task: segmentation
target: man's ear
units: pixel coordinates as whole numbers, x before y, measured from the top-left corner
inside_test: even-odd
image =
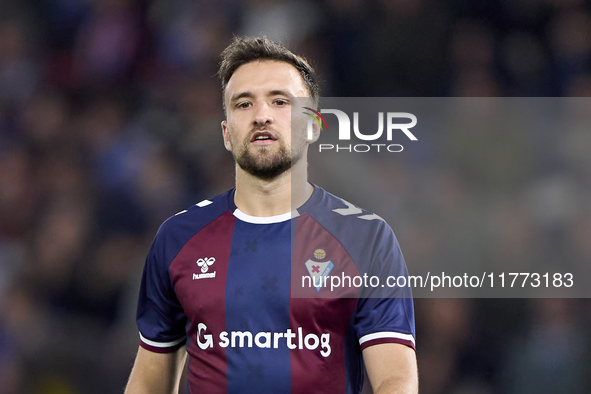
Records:
[[[224,144],[225,148],[229,151],[232,151],[231,139],[230,138],[229,131],[227,125],[227,121],[223,120],[221,123],[222,132],[223,136]]]
[[[315,122],[311,121],[312,127],[312,131],[311,136],[307,128],[307,143],[310,144],[314,143],[319,139],[321,130],[320,126]]]

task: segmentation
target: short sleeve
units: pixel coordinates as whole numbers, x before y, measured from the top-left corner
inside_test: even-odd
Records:
[[[183,346],[186,341],[186,328],[187,318],[182,307],[175,294],[169,271],[169,262],[165,257],[163,240],[157,235],[147,256],[142,278],[137,311],[137,323],[140,334],[140,346],[153,352],[164,353],[172,352]]]
[[[392,279],[403,277],[408,280],[408,271],[397,240],[392,230],[386,223],[382,221],[374,243],[368,275],[379,278],[379,285],[363,289],[362,295],[357,304],[355,315],[355,331],[362,350],[370,346],[383,343],[400,343],[415,349],[415,337],[414,308],[411,287],[397,287]],[[397,283],[409,283],[405,279]]]

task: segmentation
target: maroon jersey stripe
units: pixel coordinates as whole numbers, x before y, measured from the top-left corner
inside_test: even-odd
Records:
[[[236,218],[228,211],[210,223],[188,241],[170,265],[171,276],[178,299],[185,309],[185,313],[191,322],[188,331],[189,345],[187,349],[190,359],[189,385],[193,393],[226,393],[227,389],[226,385],[227,379],[226,373],[227,365],[225,348],[217,345],[218,337],[210,334],[226,330],[225,307],[225,286],[234,225]],[[204,261],[212,264],[204,268]],[[206,330],[202,324],[207,324]]]
[[[302,328],[298,334],[298,346],[304,349],[291,351],[292,393],[319,393],[346,392],[345,340],[347,329],[358,299],[349,297],[339,297],[340,292],[330,292],[330,288],[322,288],[318,291],[315,287],[302,287],[302,278],[310,275],[306,266],[307,261],[322,263],[329,261],[334,264],[330,275],[340,275],[344,272],[348,275],[359,275],[359,272],[347,252],[338,240],[306,213],[298,218],[292,256],[292,297],[290,301],[290,323],[292,330]]]

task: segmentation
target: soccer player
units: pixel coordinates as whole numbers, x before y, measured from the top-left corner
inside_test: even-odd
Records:
[[[142,280],[137,316],[140,335],[140,346],[127,388],[126,394],[177,392],[181,373],[188,353],[188,393],[361,393],[365,366],[374,393],[416,393],[418,389],[413,304],[409,296],[371,298],[371,291],[349,284],[333,293],[326,283],[333,276],[341,278],[369,275],[407,275],[405,264],[392,229],[381,219],[307,182],[307,148],[320,134],[320,128],[314,128],[314,138],[308,141],[305,127],[292,133],[291,112],[294,97],[310,97],[318,102],[319,90],[315,73],[307,62],[281,45],[264,38],[236,38],[223,52],[219,74],[222,84],[226,119],[222,123],[223,142],[236,161],[236,187],[221,195],[201,202],[167,220],[159,230],[147,257]]]

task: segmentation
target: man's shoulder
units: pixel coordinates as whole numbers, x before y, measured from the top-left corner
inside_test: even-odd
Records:
[[[309,204],[304,206],[300,215],[304,217],[308,216],[311,220],[303,219],[300,231],[314,231],[319,226],[347,249],[350,254],[361,255],[377,247],[388,247],[397,242],[393,231],[389,224],[380,216],[316,186],[316,198]]]
[[[174,233],[183,232],[196,233],[213,221],[228,212],[232,213],[232,208],[231,203],[234,190],[232,189],[226,192],[211,198],[205,199],[183,210],[168,218],[160,227],[156,237]]]
[[[298,228],[299,234],[312,234],[313,242],[325,244],[327,253],[333,248],[332,254],[335,255],[335,251],[343,247],[361,272],[369,270],[375,256],[380,256],[383,261],[393,261],[393,257],[385,258],[398,250],[398,243],[392,229],[386,221],[378,215],[316,186],[317,195],[300,213],[302,221]],[[306,235],[301,235],[302,238],[309,237]]]
[[[315,185],[317,195],[316,201],[304,210],[317,221],[322,224],[340,226],[352,226],[358,229],[377,228],[389,228],[389,226],[382,217],[343,198],[337,196]]]

